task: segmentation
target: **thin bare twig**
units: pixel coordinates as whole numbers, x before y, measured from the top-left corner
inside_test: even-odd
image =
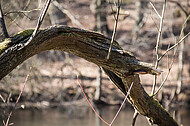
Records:
[[[185,6],[184,8],[178,1],[171,0],[168,0],[168,2],[174,3],[184,12],[187,17],[189,14],[187,10],[185,10]]]
[[[176,56],[177,48],[175,48],[174,52],[170,66],[168,68],[168,72],[161,84],[157,90],[153,95],[154,96],[161,90],[169,75],[173,65],[175,54]]]
[[[25,29],[23,28],[17,23],[16,22],[16,21],[19,16],[19,14],[13,19],[9,17],[12,21],[9,26],[9,27],[14,23],[20,28]],[[28,0],[25,7],[24,6],[23,10],[26,10],[28,7],[31,1],[32,0]],[[6,14],[6,16],[7,16],[7,15]]]
[[[95,113],[103,122],[109,126],[112,126],[113,123],[117,117],[122,108],[124,104],[127,99],[128,95],[129,95],[133,85],[133,81],[131,84],[124,99],[119,109],[112,120],[110,124],[101,117],[97,112],[87,97],[85,93],[79,80],[78,75],[77,76],[78,83],[82,91],[82,92],[84,95],[88,103],[91,107],[92,109]]]
[[[161,57],[157,60],[159,61],[171,50],[178,46],[181,42],[183,42],[185,38],[189,35],[190,35],[190,32],[185,36],[182,38],[181,37],[185,28],[186,24],[186,23],[190,17],[190,16],[188,16],[185,21],[181,30],[180,37],[178,38],[181,38],[180,41],[179,41],[174,45],[166,50],[162,56],[159,56]],[[172,63],[171,63],[169,68],[168,71],[167,75],[166,76],[162,82],[160,86],[156,92],[155,92],[153,96],[155,96],[160,90],[163,86],[168,77],[168,76],[170,73],[173,63],[175,54],[176,54],[177,49],[175,49],[174,54],[172,59]]]
[[[1,0],[0,2],[0,22],[2,31],[5,38],[9,38],[9,34],[8,34],[7,30],[4,19],[4,15],[1,4]]]
[[[107,57],[107,60],[109,60],[111,53],[111,52],[113,45],[116,34],[117,27],[119,15],[121,3],[120,4],[120,0],[118,0],[117,3],[117,10],[115,20],[114,28],[113,32],[110,46]]]
[[[0,98],[5,104],[5,100],[1,94],[0,93]]]
[[[187,22],[189,21],[190,17],[190,15],[188,15],[183,24],[180,34],[179,38],[180,40],[183,35],[184,37],[184,31],[187,26]]]
[[[158,60],[159,61],[171,50],[173,49],[181,43],[182,43],[184,39],[188,37],[190,35],[190,31],[188,34],[186,34],[182,39],[181,36],[186,25],[186,22],[189,20],[190,16],[190,14],[185,21],[181,30],[179,39],[180,39],[177,43],[168,49],[162,54]]]
[[[162,18],[156,9],[152,2],[149,0],[149,4],[151,5],[153,9],[160,19]]]
[[[133,85],[133,82],[132,82],[128,90],[124,100],[123,101],[119,109],[111,122],[109,126],[112,126],[113,123],[121,110],[124,104],[127,99],[127,98],[130,93],[130,91]]]
[[[116,18],[113,7],[110,1],[111,0],[109,0],[109,4],[113,14],[114,20],[116,20]],[[117,12],[116,11],[116,13],[117,13]]]
[[[155,96],[160,90],[163,86],[168,77],[168,75],[169,75],[174,61],[174,57],[176,53],[177,49],[174,47],[177,47],[180,43],[184,41],[184,40],[190,33],[190,32],[185,36],[182,38],[181,37],[183,34],[183,32],[186,26],[186,22],[189,20],[190,16],[190,14],[186,19],[184,23],[183,22],[183,26],[180,33],[180,38],[179,36],[180,40],[181,41],[179,41],[173,46],[167,49],[162,56],[159,56],[161,57],[157,60],[160,61],[167,53],[167,52],[175,48],[174,53],[171,64],[170,65],[168,69],[168,72],[166,76],[162,82],[160,86],[154,94],[153,96]]]
[[[157,59],[155,67],[156,69],[158,66],[159,60],[158,62],[159,57],[159,53],[158,50],[159,52],[159,47],[161,36],[163,25],[164,16],[166,4],[166,0],[165,0],[163,6],[162,14],[160,24],[158,36],[157,39],[157,40],[156,44],[157,42],[156,47],[156,53]]]
[[[32,18],[27,15],[28,14],[22,13],[24,16],[30,20],[35,20],[35,18]]]
[[[30,10],[25,10],[15,11],[11,11],[4,14],[4,16],[6,16],[10,14],[17,13],[32,13],[30,12],[41,10],[38,8]]]
[[[30,20],[34,20],[36,18],[32,18],[28,16],[28,15],[21,11],[17,11],[19,12],[16,11],[14,12],[10,12],[9,14],[7,13],[6,12],[6,17],[8,17],[12,22],[10,23],[14,23],[19,27],[23,29],[25,28],[22,28],[17,22],[16,24],[16,20],[11,18],[11,16],[9,16],[10,13],[20,13],[24,15],[24,16]],[[30,13],[29,11],[28,13]]]
[[[24,29],[24,27],[23,27],[17,23],[15,19],[13,19],[9,16],[7,14],[7,18],[11,20],[12,22],[10,23],[13,23],[9,25],[12,25],[14,23],[16,26],[22,29]]]
[[[12,111],[10,113],[7,119],[6,124],[4,123],[4,126],[9,126],[10,124],[9,124],[10,119],[15,109],[16,109],[16,107],[19,101],[21,96],[22,96],[22,93],[23,93],[27,81],[27,82],[31,71],[31,68],[28,74],[27,75],[26,79],[25,78],[24,85],[23,85],[23,88],[21,90],[15,104],[14,104]],[[3,122],[4,122],[4,121]]]
[[[42,10],[40,15],[35,29],[33,33],[29,39],[26,43],[25,42],[23,47],[27,46],[34,38],[36,35],[42,23],[48,9],[51,2],[51,0],[46,0],[46,2],[43,9]]]
[[[59,4],[61,3],[59,3],[55,0],[52,2],[59,10],[60,10],[69,17],[72,23],[75,24],[81,28],[85,28],[84,27],[72,14],[66,9],[62,6]]]
[[[157,25],[155,20],[154,19],[152,15],[150,16],[153,21],[155,26],[156,26],[157,30],[158,32],[159,30],[159,29]]]
[[[162,12],[161,18],[160,21],[161,19],[160,24],[157,40],[156,49],[156,61],[155,68],[157,69],[159,62],[158,58],[159,60],[159,54],[158,50],[159,52],[159,47],[161,36],[163,24],[164,17],[166,4],[166,0],[164,0]],[[154,81],[151,94],[153,95],[155,90],[156,85],[156,81],[157,77],[155,74],[154,79]]]

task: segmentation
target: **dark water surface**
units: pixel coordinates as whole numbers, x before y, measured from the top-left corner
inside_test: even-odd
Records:
[[[83,106],[85,107],[80,107],[58,108],[41,110],[35,109],[16,110],[13,115],[10,122],[14,122],[14,126],[107,126],[102,121],[97,118],[97,117],[91,109],[91,108],[87,107]],[[125,107],[127,108],[123,109],[122,110],[113,124],[113,126],[130,126],[131,124],[134,111],[133,109]],[[110,123],[117,111],[119,107],[99,107],[102,108],[98,110],[98,111],[104,119],[105,120]],[[180,111],[176,112],[175,113],[178,122],[183,124],[183,126],[190,126],[190,109],[181,109]],[[142,116],[138,116],[136,124],[136,126],[148,126],[148,124],[146,118]],[[1,126],[2,122],[1,121],[0,126]]]

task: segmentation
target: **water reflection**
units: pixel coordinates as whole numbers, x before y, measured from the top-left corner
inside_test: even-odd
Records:
[[[107,125],[97,118],[93,111],[88,107],[74,107],[70,108],[65,108],[59,109],[61,108],[51,109],[39,110],[35,109],[25,110],[16,110],[10,122],[14,122],[14,126],[65,126],[105,126]],[[130,108],[124,108],[126,109],[122,109],[122,110],[117,118],[114,123],[113,126],[130,126],[131,124],[132,119],[134,110]],[[101,108],[97,111],[109,124],[113,118],[119,107],[98,107]],[[176,117],[178,117],[176,120],[180,121],[184,126],[188,126],[190,123],[190,110],[182,110],[175,113]],[[146,120],[143,116],[139,116],[137,119],[136,126],[148,126],[148,124]]]

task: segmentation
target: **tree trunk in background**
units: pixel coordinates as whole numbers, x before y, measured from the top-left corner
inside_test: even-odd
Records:
[[[179,64],[178,63],[178,68],[177,83],[177,89],[176,93],[179,94],[181,92],[183,84],[183,68],[184,58],[183,60],[184,56],[184,53],[185,39],[180,45],[178,60]],[[182,32],[181,38],[183,37],[190,32],[190,19],[188,19],[185,25],[185,27]],[[186,13],[184,13],[185,20],[187,19],[190,13],[188,9],[189,0],[187,0],[186,7]]]
[[[144,17],[145,8],[147,7],[147,3],[149,3],[145,0],[139,0],[135,2],[136,10],[136,14],[135,18],[136,18],[134,29],[132,32],[133,38],[132,37],[132,42],[136,42],[138,38],[140,28],[142,28],[144,24],[145,23],[143,19]]]
[[[183,41],[180,45],[179,53],[178,60],[178,72],[177,85],[177,89],[176,93],[179,94],[181,92],[182,86],[183,82],[182,84],[183,72],[183,59],[184,55],[183,57],[184,51],[184,47],[185,41]],[[181,34],[183,34],[182,37],[184,36],[184,32]]]
[[[96,21],[95,25],[94,30],[103,34],[106,36],[108,36],[108,35],[110,31],[107,24],[107,14],[106,7],[107,3],[106,0],[93,0],[90,6],[91,11],[94,13],[95,17],[95,23]]]
[[[181,92],[183,84],[183,70],[184,58],[184,54],[185,40],[180,44],[179,53],[178,60],[179,64],[178,62],[178,68],[177,83],[177,92],[175,93],[179,94]],[[190,33],[190,18],[186,23],[186,27],[183,32],[181,38],[185,36],[183,35],[186,35],[189,31]],[[187,19],[187,16],[186,17]]]
[[[101,94],[102,90],[101,88],[102,86],[102,72],[100,68],[99,68],[97,77],[96,78],[96,84],[97,82],[96,89],[94,99],[96,101],[100,101],[101,96],[102,92]]]
[[[106,0],[93,0],[90,7],[92,11],[95,15],[95,26],[94,30],[105,35],[106,36],[108,36],[109,28],[108,30],[107,19],[107,13],[105,7],[106,9]],[[101,96],[102,78],[102,72],[100,68],[98,71],[97,81],[97,85],[94,99],[96,101],[100,101]]]

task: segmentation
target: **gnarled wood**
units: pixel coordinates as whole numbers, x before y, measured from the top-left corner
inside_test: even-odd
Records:
[[[133,74],[140,73],[158,74],[161,72],[152,68],[150,64],[145,63],[138,60],[130,53],[125,51],[121,49],[117,43],[115,42],[113,47],[110,59],[106,60],[107,55],[110,43],[110,39],[107,38],[102,35],[97,33],[70,27],[64,26],[57,27],[53,27],[40,31],[37,35],[27,46],[23,48],[23,44],[29,39],[23,36],[23,38],[15,41],[17,42],[5,50],[0,56],[0,79],[1,79],[14,69],[17,66],[30,57],[43,51],[50,50],[59,50],[68,52],[83,58],[109,70],[121,77],[126,88],[129,87],[132,82],[134,82],[134,86],[132,88],[130,93],[129,100],[133,106],[137,109],[139,113],[151,119],[153,123],[157,124],[161,126],[177,126],[177,124],[169,114],[164,110],[159,103],[158,103],[144,91],[143,87],[141,86],[139,76]]]

